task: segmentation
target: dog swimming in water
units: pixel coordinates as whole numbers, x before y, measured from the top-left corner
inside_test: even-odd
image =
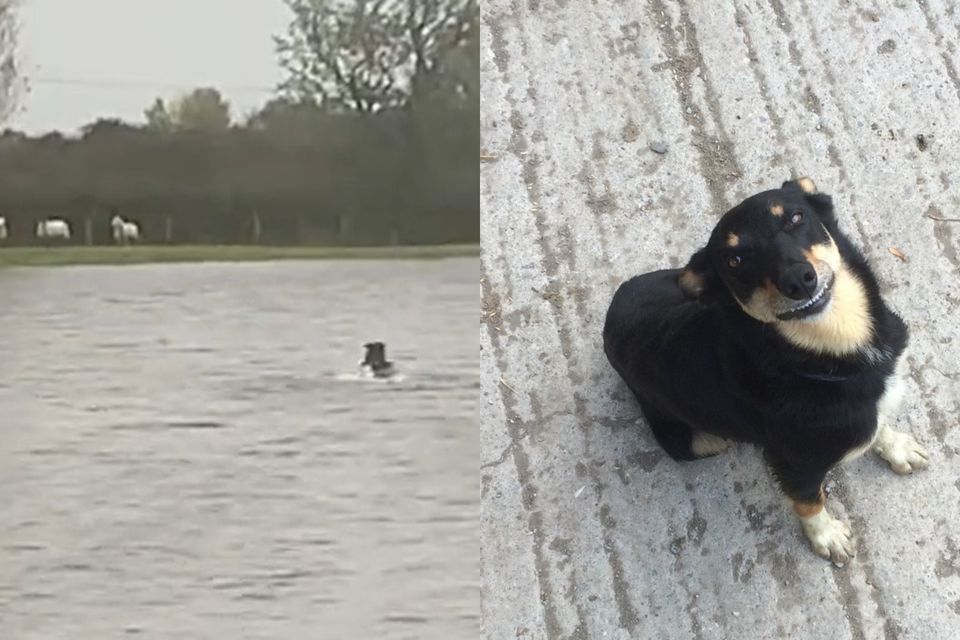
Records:
[[[389,378],[396,374],[396,368],[393,362],[386,360],[385,351],[385,344],[380,341],[367,343],[363,345],[366,350],[364,358],[360,363],[362,370],[366,373],[378,378]]]

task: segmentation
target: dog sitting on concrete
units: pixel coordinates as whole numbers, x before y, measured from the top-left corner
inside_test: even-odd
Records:
[[[363,345],[366,350],[364,359],[360,363],[361,368],[366,372],[378,378],[388,378],[392,376],[397,372],[393,362],[386,360],[385,353],[385,344],[382,342],[371,342]]]
[[[746,199],[721,217],[705,246],[693,254],[685,268],[658,271],[634,277],[620,286],[608,310],[603,334],[606,357],[633,392],[658,443],[674,460],[691,460],[720,453],[731,440],[758,444],[792,506],[815,553],[843,565],[856,551],[850,528],[825,510],[824,478],[831,468],[872,448],[900,475],[928,465],[928,454],[911,435],[893,430],[895,412],[902,397],[908,327],[882,300],[876,278],[864,257],[838,227],[831,196],[819,192],[810,178],[800,178]]]

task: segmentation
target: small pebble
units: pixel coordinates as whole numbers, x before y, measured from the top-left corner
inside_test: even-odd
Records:
[[[663,154],[667,153],[668,149],[666,143],[658,141],[656,142],[650,143],[649,148],[654,152],[659,154]]]

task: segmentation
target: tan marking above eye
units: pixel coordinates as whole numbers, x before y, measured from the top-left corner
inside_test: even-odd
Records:
[[[811,194],[816,192],[816,185],[810,178],[806,177],[802,177],[797,179],[797,183],[803,192],[807,193],[811,193]]]
[[[784,209],[782,205],[778,203],[771,205],[770,210],[771,214],[778,217],[783,215]]]
[[[735,247],[739,245],[740,240],[737,234],[731,232],[728,234],[726,244],[729,247]]]

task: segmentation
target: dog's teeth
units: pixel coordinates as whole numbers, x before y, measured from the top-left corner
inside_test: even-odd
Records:
[[[801,311],[806,309],[810,307],[819,301],[824,295],[826,291],[826,286],[822,290],[813,297],[805,303],[796,308],[797,311]]]

